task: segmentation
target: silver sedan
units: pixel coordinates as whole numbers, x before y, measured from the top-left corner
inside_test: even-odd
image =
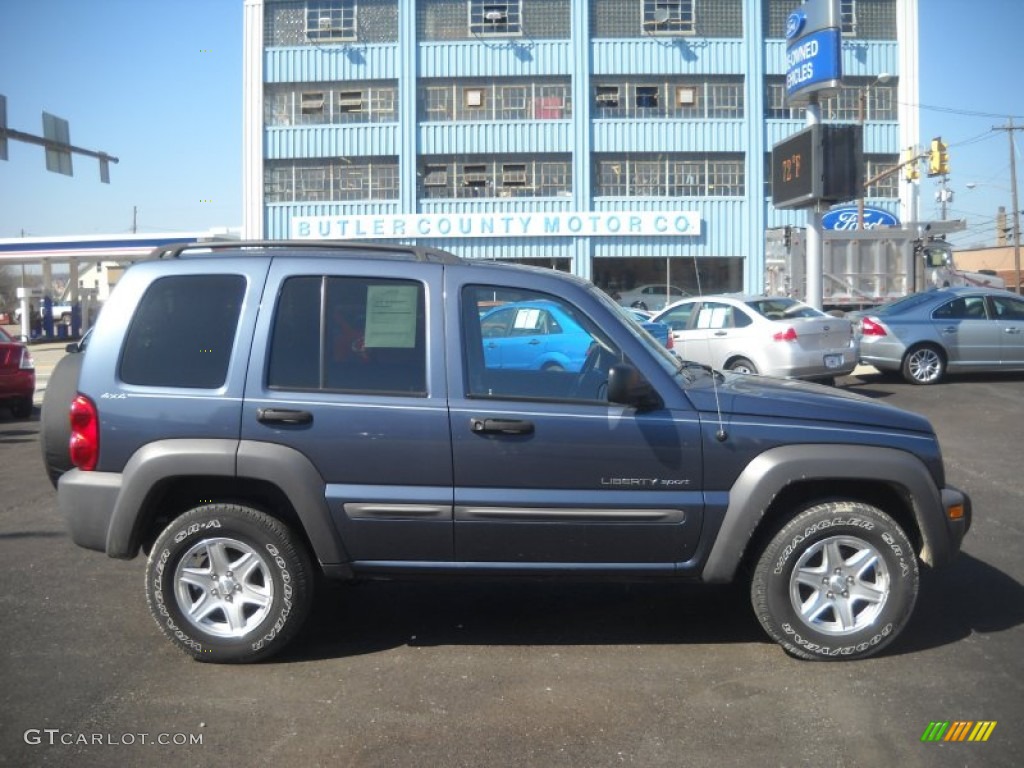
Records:
[[[861,360],[881,371],[898,371],[911,384],[932,384],[938,382],[948,373],[976,371],[1024,371],[1024,299],[1008,291],[978,287],[938,289],[912,295],[875,309],[858,313],[857,334],[861,343]]]
[[[671,305],[652,319],[669,324],[673,332],[676,354],[683,358],[722,369],[773,376],[827,381],[852,372],[858,363],[859,353],[851,322],[844,318],[833,317],[792,298],[737,294],[687,298]]]

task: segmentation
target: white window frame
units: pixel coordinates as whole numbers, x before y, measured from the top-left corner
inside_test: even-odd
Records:
[[[642,11],[642,26],[644,32],[655,35],[692,35],[696,33],[696,15],[695,0],[640,0]]]
[[[468,30],[471,35],[483,37],[515,37],[522,36],[522,0],[468,0]]]
[[[307,0],[304,17],[306,39],[315,42],[336,42],[353,41],[357,39],[357,27],[356,0]]]
[[[856,0],[840,0],[840,21],[841,31],[843,36],[856,36],[857,30]]]

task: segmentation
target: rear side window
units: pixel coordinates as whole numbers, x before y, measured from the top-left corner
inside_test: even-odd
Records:
[[[360,277],[303,276],[286,279],[279,294],[270,347],[267,383],[270,388],[387,394],[426,395],[426,370],[424,288],[420,282]]]
[[[120,379],[127,384],[144,386],[218,389],[225,383],[247,281],[240,275],[187,275],[160,278],[151,284],[141,299],[128,331],[121,358]]]

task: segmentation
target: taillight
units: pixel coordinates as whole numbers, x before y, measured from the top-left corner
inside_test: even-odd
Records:
[[[83,395],[78,395],[71,404],[70,414],[71,430],[69,449],[71,461],[79,470],[88,471],[94,470],[98,460],[99,444],[98,414],[95,406],[91,399]]]
[[[867,317],[863,317],[860,322],[862,336],[873,336],[882,337],[888,335],[881,324]]]
[[[774,341],[779,341],[792,342],[797,340],[797,333],[794,327],[788,327],[785,331],[776,332],[772,337]]]
[[[23,370],[31,370],[35,368],[34,361],[30,353],[27,349],[22,349],[21,357],[19,367]]]
[[[674,338],[673,333],[669,332],[666,345],[666,348],[670,350],[674,349]]]

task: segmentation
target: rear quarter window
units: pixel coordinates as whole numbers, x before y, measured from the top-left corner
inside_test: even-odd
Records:
[[[140,301],[131,321],[122,352],[119,375],[124,383],[142,386],[217,389],[225,383],[247,281],[240,275],[186,275],[160,278],[151,284]]]

